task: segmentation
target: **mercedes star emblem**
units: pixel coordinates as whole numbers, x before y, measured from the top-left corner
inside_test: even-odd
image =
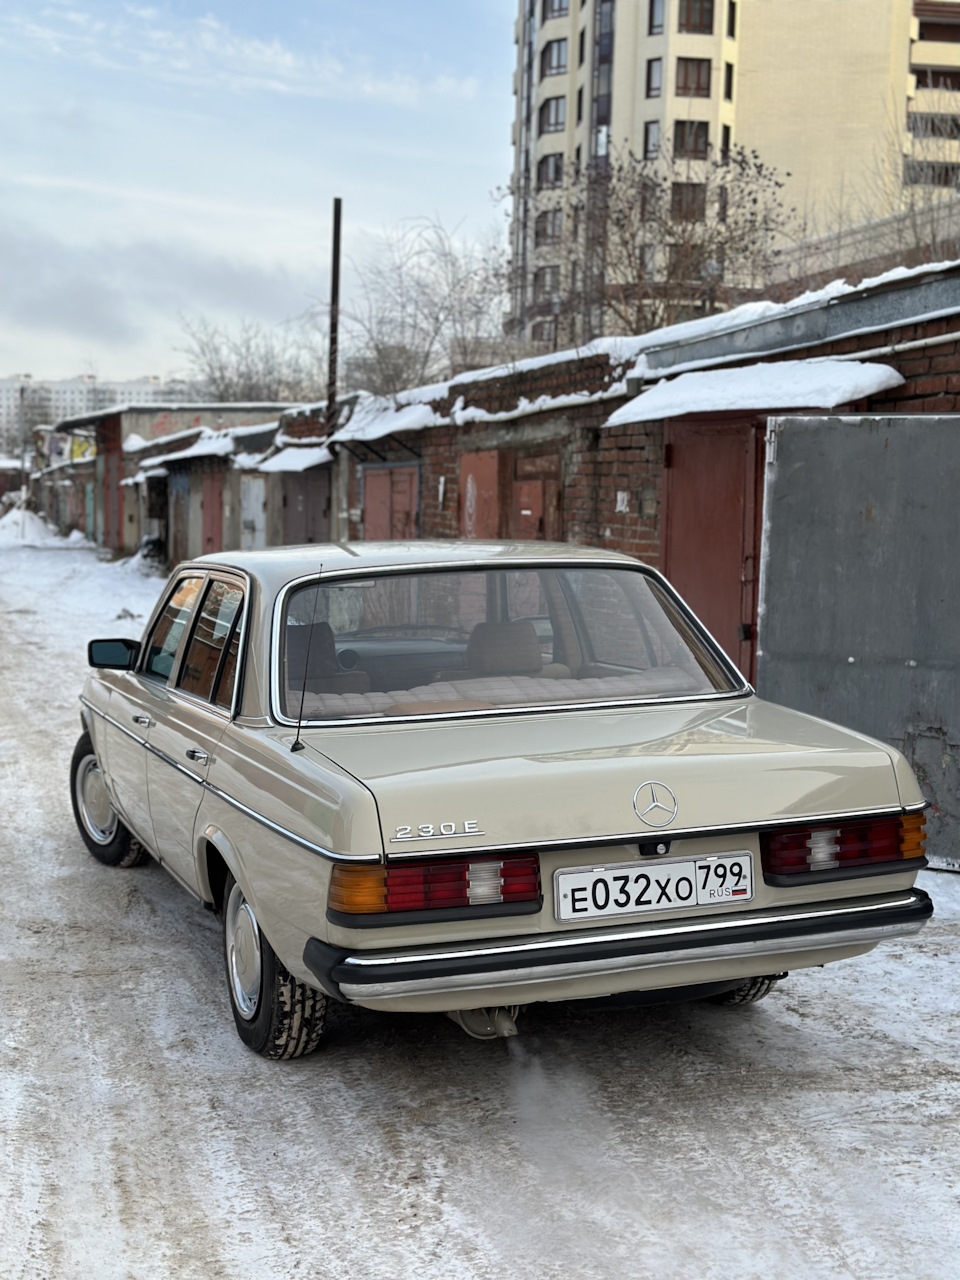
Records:
[[[642,784],[635,793],[633,802],[636,813],[642,822],[648,826],[656,828],[667,827],[677,815],[678,805],[676,797],[670,788],[659,782],[649,781]]]

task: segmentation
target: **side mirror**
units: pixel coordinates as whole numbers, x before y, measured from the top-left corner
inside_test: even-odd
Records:
[[[88,643],[88,662],[91,667],[111,669],[131,669],[136,665],[140,651],[140,642],[128,639],[96,639]]]

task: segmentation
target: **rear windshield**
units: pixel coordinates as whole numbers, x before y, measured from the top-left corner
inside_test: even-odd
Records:
[[[580,567],[482,570],[387,575],[301,587],[289,594],[282,622],[278,679],[282,715],[311,721],[483,711],[705,695],[738,690],[714,649],[697,633],[655,581],[638,570]]]

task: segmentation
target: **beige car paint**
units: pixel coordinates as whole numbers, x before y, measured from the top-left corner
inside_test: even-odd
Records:
[[[784,889],[763,884],[757,834],[718,832],[718,828],[850,813],[897,812],[924,799],[904,758],[887,745],[744,694],[636,707],[500,713],[482,718],[306,727],[304,752],[290,752],[297,730],[272,723],[269,661],[276,595],[286,583],[315,573],[322,557],[324,574],[396,566],[559,560],[636,565],[627,557],[567,546],[413,543],[247,553],[205,558],[198,566],[243,568],[250,576],[246,672],[239,714],[213,746],[201,797],[192,832],[193,860],[182,865],[186,878],[209,898],[206,868],[207,845],[212,842],[237,877],[281,961],[298,979],[315,983],[302,958],[310,936],[358,951],[569,931],[553,917],[552,876],[555,868],[636,859],[640,840],[661,834],[643,827],[632,806],[635,789],[649,779],[670,785],[679,800],[669,856],[748,849],[754,854],[755,894],[750,909],[892,892],[913,885],[913,872]],[[543,908],[530,915],[362,929],[330,925],[324,916],[332,863],[317,850],[365,861],[399,854],[457,854],[472,848],[580,841],[542,854]],[[476,988],[453,999],[440,993],[363,1000],[372,1007],[423,1010],[594,996],[618,991],[695,983],[819,964],[872,949],[870,945],[690,964],[497,988]],[[470,821],[484,834],[463,840],[394,842],[397,827]],[[102,709],[105,687],[117,693],[131,678],[125,673],[91,673],[84,695]],[[111,730],[105,767],[144,748]],[[157,760],[153,793],[164,807],[182,804],[179,784],[162,781]],[[655,921],[740,911],[739,905],[664,912]],[[164,753],[175,759],[190,745],[168,725],[162,731]],[[160,858],[170,861],[175,838],[160,821]],[[616,838],[622,843],[590,849],[590,840]],[[166,690],[163,696],[183,706],[190,699]]]

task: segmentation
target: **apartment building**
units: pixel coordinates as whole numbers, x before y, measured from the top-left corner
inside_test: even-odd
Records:
[[[184,397],[184,387],[167,383],[157,376],[147,376],[132,380],[102,381],[92,374],[66,379],[45,380],[23,374],[0,378],[0,439],[18,437],[23,417],[23,425],[29,429],[42,424],[50,425],[68,418],[95,412],[118,403],[134,402],[140,405],[160,404]]]
[[[564,266],[557,248],[568,234],[561,192],[589,166],[603,166],[613,151],[653,159],[662,151],[695,164],[721,158],[737,145],[755,151],[784,177],[784,203],[796,210],[797,225],[806,235],[824,235],[840,226],[896,213],[910,188],[944,194],[960,184],[960,3],[934,0],[519,0],[515,97],[512,251],[515,265],[513,311],[517,327],[533,340],[557,341],[556,316]]]

